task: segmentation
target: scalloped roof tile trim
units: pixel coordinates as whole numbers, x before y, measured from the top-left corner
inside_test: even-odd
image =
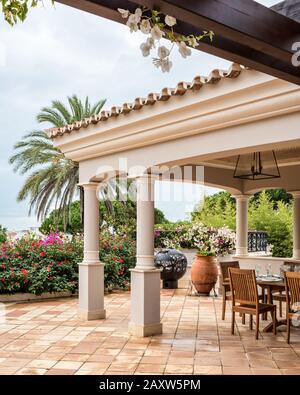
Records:
[[[167,101],[173,96],[182,96],[189,90],[196,91],[200,90],[203,85],[210,84],[217,84],[221,79],[225,78],[236,79],[246,67],[233,63],[227,71],[216,69],[212,71],[208,77],[196,76],[192,82],[179,82],[175,88],[163,88],[160,93],[149,93],[147,98],[136,98],[133,103],[124,103],[121,107],[113,106],[109,111],[103,110],[99,114],[86,118],[81,121],[77,121],[72,124],[64,126],[65,127],[47,129],[46,132],[50,138],[55,138],[66,133],[70,133],[89,126],[91,124],[95,124],[113,117],[116,117],[122,114],[127,114],[132,111],[139,110],[145,106],[154,104],[160,101]]]

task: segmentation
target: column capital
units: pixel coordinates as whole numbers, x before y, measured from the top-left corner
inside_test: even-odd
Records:
[[[300,191],[288,191],[288,193],[290,193],[293,197],[294,198],[300,198]]]
[[[237,200],[243,200],[245,201],[249,199],[252,195],[250,194],[234,194],[231,196]]]
[[[85,183],[78,183],[77,185],[84,188],[84,190],[88,190],[88,189],[92,190],[96,190],[98,188],[99,184],[100,183],[94,182],[87,182]]]

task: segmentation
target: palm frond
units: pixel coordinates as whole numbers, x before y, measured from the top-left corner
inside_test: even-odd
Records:
[[[14,153],[9,159],[9,163],[13,165],[13,169],[20,174],[29,174],[18,194],[17,200],[22,201],[29,198],[29,213],[35,213],[39,219],[43,219],[53,208],[57,208],[59,215],[66,219],[66,225],[69,221],[70,211],[70,206],[77,193],[77,186],[79,179],[79,168],[78,164],[65,157],[63,153],[53,145],[52,141],[43,130],[34,130],[25,134],[21,140],[14,145]],[[91,106],[88,96],[82,102],[75,94],[68,98],[68,106],[58,100],[53,100],[50,107],[43,107],[37,116],[37,120],[41,123],[45,122],[49,123],[54,127],[61,127],[72,122],[81,120],[92,115],[99,113],[106,100],[100,100]],[[107,209],[112,212],[112,206],[111,202],[107,202]]]

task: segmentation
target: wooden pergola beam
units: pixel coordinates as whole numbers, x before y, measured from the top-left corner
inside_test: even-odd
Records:
[[[164,14],[172,15],[177,18],[178,23],[175,27],[175,31],[180,34],[198,34],[203,30],[213,30],[215,34],[213,42],[204,41],[196,48],[209,53],[253,68],[259,71],[270,74],[293,83],[300,84],[300,67],[293,66],[291,61],[293,53],[292,46],[294,42],[300,42],[300,23],[290,19],[252,0],[203,0],[199,1],[189,0],[78,0],[57,0],[60,2],[103,17],[112,20],[124,23],[116,8],[123,8],[132,11],[139,5],[143,5],[160,10]]]

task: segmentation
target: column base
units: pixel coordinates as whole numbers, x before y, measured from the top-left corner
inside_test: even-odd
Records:
[[[162,334],[162,323],[143,325],[139,325],[132,322],[130,322],[129,325],[128,329],[130,334],[137,337],[145,337]]]
[[[105,319],[106,317],[106,310],[93,311],[89,311],[81,309],[78,309],[78,318],[81,320],[96,320]]]
[[[86,262],[79,263],[79,304],[78,315],[80,319],[85,320],[96,320],[105,318],[104,299],[104,264],[100,262]]]
[[[244,256],[248,256],[249,254],[248,252],[248,248],[246,247],[237,247],[236,249],[235,256],[239,256],[243,257]]]
[[[139,337],[145,337],[162,333],[162,325],[160,322],[160,276],[161,270],[153,268],[151,269],[146,269],[136,268],[131,270],[131,318],[129,328],[130,333]]]
[[[300,250],[298,249],[294,249],[293,251],[293,255],[292,259],[296,260],[300,260]]]

